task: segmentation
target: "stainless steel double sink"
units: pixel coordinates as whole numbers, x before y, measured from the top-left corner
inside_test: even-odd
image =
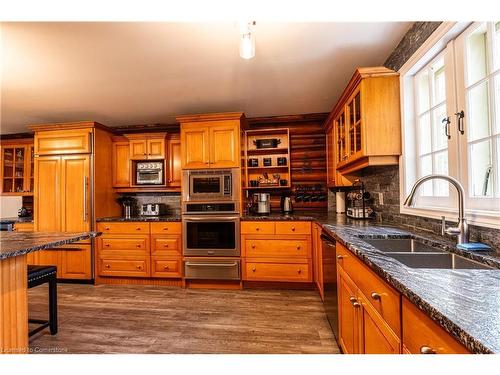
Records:
[[[440,249],[424,244],[413,239],[408,238],[406,239],[363,239],[363,240],[384,253],[389,257],[393,258],[411,268],[451,269],[492,269],[492,267]]]

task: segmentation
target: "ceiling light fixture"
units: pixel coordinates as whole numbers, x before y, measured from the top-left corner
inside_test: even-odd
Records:
[[[255,38],[252,32],[252,27],[257,23],[254,21],[248,22],[240,23],[240,40],[239,53],[241,58],[246,59],[252,59],[255,55]]]

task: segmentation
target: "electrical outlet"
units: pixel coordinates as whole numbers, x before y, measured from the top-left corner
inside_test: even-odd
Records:
[[[379,205],[384,205],[383,193],[379,192],[381,193],[378,193],[378,197]]]

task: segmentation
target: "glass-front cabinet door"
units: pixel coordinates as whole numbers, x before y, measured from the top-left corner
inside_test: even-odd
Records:
[[[340,163],[346,159],[347,159],[347,146],[346,129],[346,125],[345,123],[346,119],[345,112],[342,112],[339,116],[335,122],[335,126],[337,135],[337,162]]]
[[[1,193],[5,195],[28,195],[33,193],[34,169],[34,153],[33,146],[21,145],[6,145],[1,147],[1,166],[2,170]]]
[[[349,156],[354,155],[361,151],[362,144],[361,139],[361,97],[359,89],[358,92],[352,97],[351,101],[347,104],[349,120],[347,126],[349,130]]]

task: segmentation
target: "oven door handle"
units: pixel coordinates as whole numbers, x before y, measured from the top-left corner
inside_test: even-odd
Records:
[[[238,263],[237,262],[229,263],[196,263],[186,262],[185,264],[186,266],[195,267],[205,267],[209,266],[222,267],[233,267],[238,265]]]
[[[186,217],[186,215],[184,215],[183,220],[187,222],[188,221],[209,221],[213,220],[220,221],[234,221],[239,219],[239,216],[214,216],[208,215],[201,217]]]

